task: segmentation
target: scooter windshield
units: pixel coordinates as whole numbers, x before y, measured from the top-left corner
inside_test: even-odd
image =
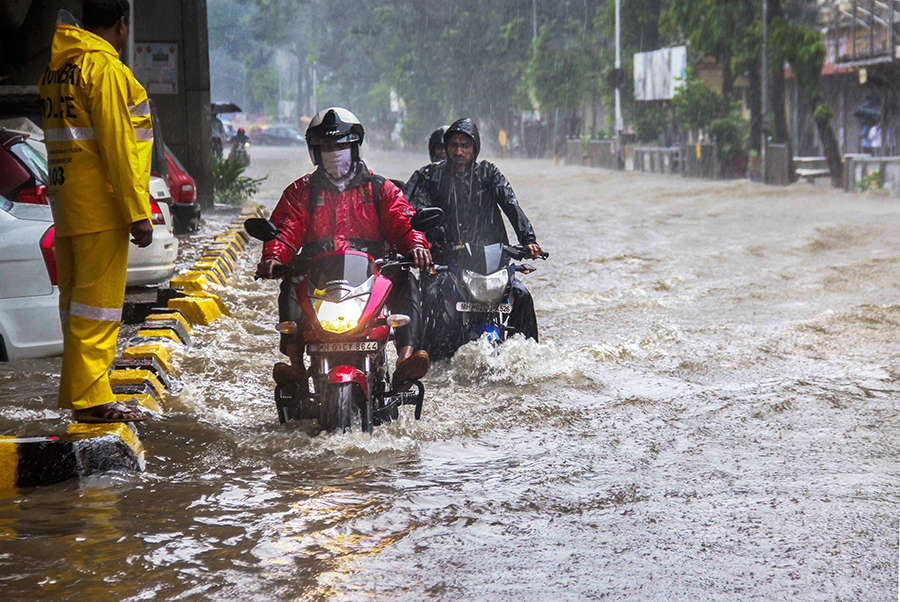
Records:
[[[359,288],[367,288],[360,286],[369,282],[376,272],[374,260],[367,254],[356,251],[346,251],[320,254],[311,261],[308,272],[309,291],[311,296],[315,298],[337,301],[347,296],[360,293]]]

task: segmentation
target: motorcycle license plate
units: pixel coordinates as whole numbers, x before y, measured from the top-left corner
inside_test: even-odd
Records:
[[[460,312],[465,312],[488,313],[498,312],[502,314],[510,314],[512,310],[511,304],[505,303],[497,305],[489,304],[462,302],[456,302],[456,310]]]
[[[312,343],[307,345],[307,353],[313,353],[355,352],[374,352],[378,350],[378,341],[361,341],[359,342],[335,343]]]

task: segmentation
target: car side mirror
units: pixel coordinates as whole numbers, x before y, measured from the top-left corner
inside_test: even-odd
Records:
[[[444,220],[444,211],[438,207],[427,207],[417,211],[415,215],[411,218],[410,223],[413,228],[422,232],[426,232],[440,226]]]

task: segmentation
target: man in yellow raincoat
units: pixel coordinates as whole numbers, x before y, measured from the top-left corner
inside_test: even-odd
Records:
[[[55,222],[55,239],[64,347],[59,393],[59,407],[73,410],[73,419],[88,422],[113,422],[143,420],[148,417],[134,406],[118,403],[109,383],[108,368],[114,359],[124,299],[129,239],[142,248],[153,242],[148,190],[153,134],[147,93],[119,58],[118,51],[127,43],[129,27],[129,5],[127,0],[85,0],[83,6],[83,28],[64,24],[57,25],[52,43],[50,64],[40,80],[40,92],[44,105],[44,131],[49,157],[50,200]]]

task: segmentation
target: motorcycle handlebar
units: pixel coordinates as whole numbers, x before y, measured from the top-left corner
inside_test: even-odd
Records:
[[[504,244],[502,248],[512,259],[519,260],[531,257],[527,247],[523,246],[516,246]],[[469,247],[469,243],[464,243],[459,245],[450,247],[449,251],[453,253],[465,252]],[[549,258],[549,252],[543,250],[538,257],[545,260]]]
[[[527,247],[521,246],[504,245],[503,248],[511,258],[518,260],[524,259],[530,257],[530,253]],[[539,258],[546,260],[549,256],[549,252],[543,251],[539,254]]]
[[[293,271],[291,264],[279,264],[274,266],[273,265],[271,279],[283,279],[292,275]],[[254,280],[263,279],[267,279],[267,277],[256,274],[254,276]]]

